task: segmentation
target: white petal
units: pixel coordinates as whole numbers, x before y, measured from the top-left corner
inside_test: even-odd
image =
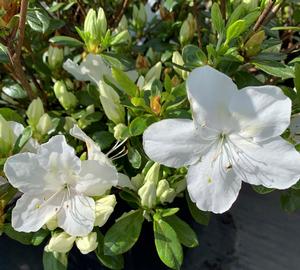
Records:
[[[12,225],[15,230],[25,232],[33,232],[37,231],[53,217],[59,209],[61,205],[62,201],[62,193],[58,193],[54,196],[49,199],[52,194],[47,193],[37,196],[30,194],[24,194],[17,202],[15,207],[12,212]]]
[[[262,185],[269,188],[284,189],[288,188],[297,182],[300,177],[300,154],[295,150],[294,146],[280,137],[276,137],[269,140],[258,143],[255,143],[237,136],[231,137],[232,143],[231,149],[234,154],[233,163],[233,168],[240,179],[251,184],[258,185]]]
[[[95,217],[95,203],[93,199],[88,197],[76,194],[71,191],[69,198],[65,201],[61,210],[57,213],[58,226],[65,230],[64,231],[73,236],[84,236],[88,234],[92,231],[94,225]]]
[[[103,75],[110,75],[111,73],[110,67],[105,63],[100,55],[90,54],[88,54],[86,58],[80,65],[76,64],[72,61],[69,59],[65,62],[63,66],[65,70],[72,74],[77,80],[86,81],[92,81],[96,86],[99,82],[99,81],[103,79]]]
[[[144,149],[149,158],[159,163],[172,167],[179,167],[193,164],[199,160],[207,145],[207,142],[200,138],[199,131],[195,127],[193,121],[185,119],[166,119],[153,124],[146,129],[143,136],[143,141]]]
[[[51,189],[56,190],[56,184],[51,182],[46,182],[45,176],[47,172],[44,168],[40,166],[39,159],[38,155],[30,153],[21,153],[15,155],[8,158],[4,166],[4,172],[8,180],[15,188],[19,189],[22,193],[31,192],[36,192],[41,193],[45,189]]]
[[[68,145],[64,136],[62,135],[56,135],[50,139],[47,143],[41,145],[38,150],[38,154],[40,158],[40,164],[49,171],[57,173],[60,172],[68,173],[72,174],[72,173],[80,171],[80,167],[81,161],[76,155],[74,148]]]
[[[118,186],[124,188],[122,187],[127,187],[127,188],[135,190],[133,189],[135,189],[131,182],[129,177],[127,175],[120,173],[118,173],[118,184],[117,184]]]
[[[233,97],[230,104],[230,110],[236,119],[239,126],[241,136],[255,139],[256,141],[260,141],[281,135],[289,125],[291,112],[291,101],[288,97],[284,95],[281,89],[275,86],[261,86],[257,87],[246,87],[237,92]]]
[[[202,158],[202,161],[189,167],[187,178],[187,188],[192,201],[195,202],[198,208],[205,211],[211,211],[215,213],[223,213],[229,209],[237,198],[241,185],[241,181],[236,176],[234,172],[231,168],[226,153],[222,152],[216,146],[211,149],[209,153]]]
[[[118,177],[117,170],[113,166],[102,164],[98,161],[94,160],[88,160],[82,161],[81,170],[75,188],[78,192],[88,196],[100,196],[102,195],[113,186],[116,186],[118,182]]]
[[[91,160],[97,160],[102,162],[100,163],[105,163],[111,165],[113,165],[112,164],[109,158],[103,153],[98,145],[88,136],[76,125],[74,125],[72,129],[70,131],[70,135],[80,140],[85,142],[87,146],[88,154],[88,159]]]
[[[234,125],[231,122],[231,117],[228,108],[231,98],[237,90],[236,86],[230,78],[224,74],[208,66],[200,67],[193,70],[188,77],[187,82],[187,89],[194,119],[199,125],[203,125],[220,130],[224,128],[228,128],[229,125]]]

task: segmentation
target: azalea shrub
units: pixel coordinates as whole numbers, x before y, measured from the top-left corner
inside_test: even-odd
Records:
[[[71,1],[0,0],[0,200],[0,232],[24,244],[44,246],[44,270],[67,269],[69,252],[75,247],[83,254],[94,253],[101,264],[110,269],[124,269],[124,255],[137,243],[145,222],[153,225],[152,237],[159,257],[168,268],[180,269],[183,262],[183,247],[192,248],[200,244],[187,216],[194,219],[201,226],[209,226],[210,215],[227,212],[236,201],[243,182],[252,186],[254,192],[265,194],[280,189],[282,210],[293,212],[300,208],[300,114],[300,35],[300,3],[296,0],[226,0],[105,1]]]

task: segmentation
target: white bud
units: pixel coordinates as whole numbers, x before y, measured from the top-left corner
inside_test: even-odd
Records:
[[[48,221],[46,224],[46,227],[51,231],[55,230],[58,226],[57,217],[56,215],[54,216],[49,220]]]
[[[78,249],[79,249],[82,254],[87,254],[93,251],[97,248],[98,244],[97,239],[97,234],[96,232],[92,232],[86,236],[82,237],[77,237],[76,240],[76,245]]]
[[[55,46],[51,46],[50,44],[48,51],[48,63],[51,70],[54,70],[60,68],[62,65],[64,57],[64,50],[61,48]]]
[[[69,252],[72,248],[75,240],[76,238],[75,236],[71,236],[65,232],[61,232],[59,233],[54,233],[49,242],[47,246],[46,250],[50,252],[56,252],[65,253]]]
[[[141,205],[150,209],[154,207],[156,204],[156,185],[154,182],[148,181],[138,190],[138,195],[140,196],[141,200]]]
[[[40,98],[36,98],[38,99],[34,99],[30,104],[26,112],[26,114],[28,118],[28,122],[31,126],[35,127],[38,123],[40,118],[41,118],[44,113],[44,109],[43,104]]]
[[[174,53],[173,51],[172,62],[180,66],[184,66],[184,62],[182,57],[179,52],[175,51]],[[174,67],[175,72],[179,75],[184,79],[186,79],[188,75],[188,72],[175,66]]]
[[[46,113],[44,114],[43,114],[38,123],[36,128],[38,132],[42,135],[44,135],[48,133],[53,127],[53,124],[50,116]]]
[[[115,195],[108,195],[104,197],[97,200],[96,199],[95,206],[95,216],[96,216],[94,225],[97,226],[101,227],[102,226],[106,223],[109,217],[114,210],[114,208],[116,204],[116,200]]]
[[[159,179],[160,165],[159,163],[154,163],[148,171],[145,177],[144,183],[149,182],[155,183],[155,185],[157,184]]]
[[[57,81],[54,86],[54,92],[56,97],[65,110],[69,110],[75,107],[76,107],[78,101],[76,97],[73,93],[67,91],[67,88],[64,82],[62,81]]]

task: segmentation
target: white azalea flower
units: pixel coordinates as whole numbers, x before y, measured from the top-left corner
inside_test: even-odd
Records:
[[[70,134],[74,137],[80,140],[85,142],[87,147],[88,157],[89,160],[95,160],[106,164],[110,166],[113,166],[111,159],[108,156],[108,154],[114,151],[120,146],[124,143],[124,141],[120,143],[118,142],[107,155],[102,152],[100,146],[98,145],[88,136],[76,125],[75,124],[71,130],[70,129]],[[133,190],[133,186],[128,176],[125,175],[121,173],[118,173],[118,181],[117,186],[122,187],[127,187]]]
[[[96,85],[102,80],[104,75],[110,78],[111,76],[111,70],[110,66],[106,63],[100,55],[89,53],[85,60],[79,65],[75,63],[70,59],[69,59],[63,64],[63,68],[75,77],[78,81],[89,81]],[[126,72],[127,75],[134,81],[136,80],[138,75],[135,70]]]
[[[244,88],[239,91],[230,78],[210,67],[206,66],[195,69],[191,72],[187,81],[187,89],[193,115],[193,120],[183,119],[169,119],[158,122],[150,126],[144,133],[144,149],[150,158],[167,166],[174,167],[189,166],[187,178],[187,187],[191,198],[200,209],[217,213],[221,213],[229,209],[238,196],[242,181],[255,185],[262,185],[269,188],[286,189],[296,183],[300,176],[300,155],[293,146],[280,137],[289,124],[291,111],[291,100],[283,94],[280,88],[274,86],[248,87]]]
[[[117,184],[117,170],[112,166],[108,165],[104,162],[93,160],[81,161],[75,154],[74,149],[67,144],[65,137],[61,135],[53,136],[47,143],[40,146],[36,154],[28,153],[21,153],[8,158],[4,166],[4,171],[10,183],[24,194],[17,202],[15,207],[12,212],[12,225],[16,231],[30,232],[37,231],[53,217],[57,216],[57,225],[70,235],[75,236],[84,236],[91,232],[93,228],[95,220],[95,202],[92,196],[100,196],[113,186]]]

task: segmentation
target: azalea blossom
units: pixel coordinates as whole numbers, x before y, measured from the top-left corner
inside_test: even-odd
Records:
[[[237,87],[229,77],[208,66],[197,68],[191,72],[187,80],[187,90],[192,112],[193,120],[185,119],[168,119],[152,124],[145,132],[143,138],[145,151],[149,157],[155,161],[170,167],[189,166],[187,177],[187,188],[192,201],[196,203],[199,209],[216,213],[222,213],[229,209],[238,196],[242,181],[255,185],[262,185],[269,188],[286,189],[296,183],[300,176],[300,155],[291,144],[279,137],[290,124],[291,104],[290,99],[284,95],[280,88],[268,85],[259,87],[246,87],[238,91]]]
[[[98,160],[88,160],[82,161],[76,156],[73,148],[68,145],[63,135],[58,135],[53,137],[46,143],[41,145],[36,154],[30,153],[21,153],[8,158],[4,166],[4,171],[8,180],[12,185],[23,193],[22,197],[18,200],[15,207],[12,212],[12,226],[16,231],[31,232],[37,231],[52,218],[56,216],[57,220],[57,225],[70,235],[75,236],[84,236],[90,233],[94,227],[95,217],[95,202],[92,196],[100,196],[113,186],[117,184],[118,178],[117,171],[114,166]]]
[[[80,65],[69,59],[63,64],[63,68],[75,77],[78,81],[89,81],[96,85],[102,80],[104,75],[110,78],[111,76],[111,69],[109,65],[105,62],[102,56],[90,53],[87,56],[85,60],[80,63]],[[136,80],[138,75],[136,71],[132,70],[125,73],[134,81]]]

